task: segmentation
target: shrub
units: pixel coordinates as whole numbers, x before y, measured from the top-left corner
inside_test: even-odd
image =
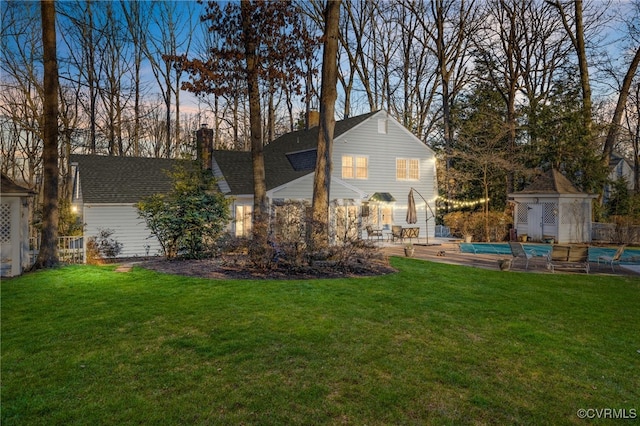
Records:
[[[445,225],[449,227],[454,235],[461,237],[471,235],[475,241],[502,241],[507,237],[509,226],[513,221],[511,215],[504,212],[489,212],[485,214],[484,212],[458,212],[447,213],[443,218]]]
[[[217,188],[215,179],[208,170],[203,170],[194,166],[193,168],[179,167],[168,173],[172,180],[172,190],[166,194],[155,194],[140,201],[137,206],[139,214],[145,221],[152,233],[157,237],[166,258],[173,258],[179,255],[188,258],[202,258],[216,254],[218,241],[230,219],[229,206],[230,202]]]
[[[116,231],[109,229],[104,229],[100,228],[97,236],[93,236],[88,239],[86,251],[87,263],[92,264],[99,264],[104,263],[105,260],[113,261],[121,252],[123,245],[114,238],[111,238]]]
[[[474,231],[475,225],[472,221],[472,213],[466,212],[456,211],[444,215],[443,220],[445,225],[451,230],[452,234],[461,237],[472,235],[474,235]]]

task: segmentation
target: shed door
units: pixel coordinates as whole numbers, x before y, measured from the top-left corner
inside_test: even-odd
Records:
[[[527,217],[528,223],[528,235],[532,240],[536,241],[540,241],[544,235],[542,235],[543,205],[541,204],[528,204],[528,213]]]

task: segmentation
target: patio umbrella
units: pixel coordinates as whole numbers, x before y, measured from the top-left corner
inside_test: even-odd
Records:
[[[408,204],[406,216],[406,222],[410,224],[415,224],[417,221],[417,213],[416,206],[413,193],[413,188],[409,191],[408,198]]]

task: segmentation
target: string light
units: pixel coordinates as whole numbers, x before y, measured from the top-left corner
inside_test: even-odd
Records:
[[[454,208],[461,208],[474,207],[487,202],[491,199],[488,198],[482,198],[477,200],[473,200],[465,201],[448,199],[438,195],[437,199],[442,202],[450,205]]]

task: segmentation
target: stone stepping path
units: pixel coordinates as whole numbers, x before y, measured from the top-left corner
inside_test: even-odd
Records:
[[[130,272],[132,269],[134,265],[130,263],[126,263],[118,266],[115,270],[115,272]]]

